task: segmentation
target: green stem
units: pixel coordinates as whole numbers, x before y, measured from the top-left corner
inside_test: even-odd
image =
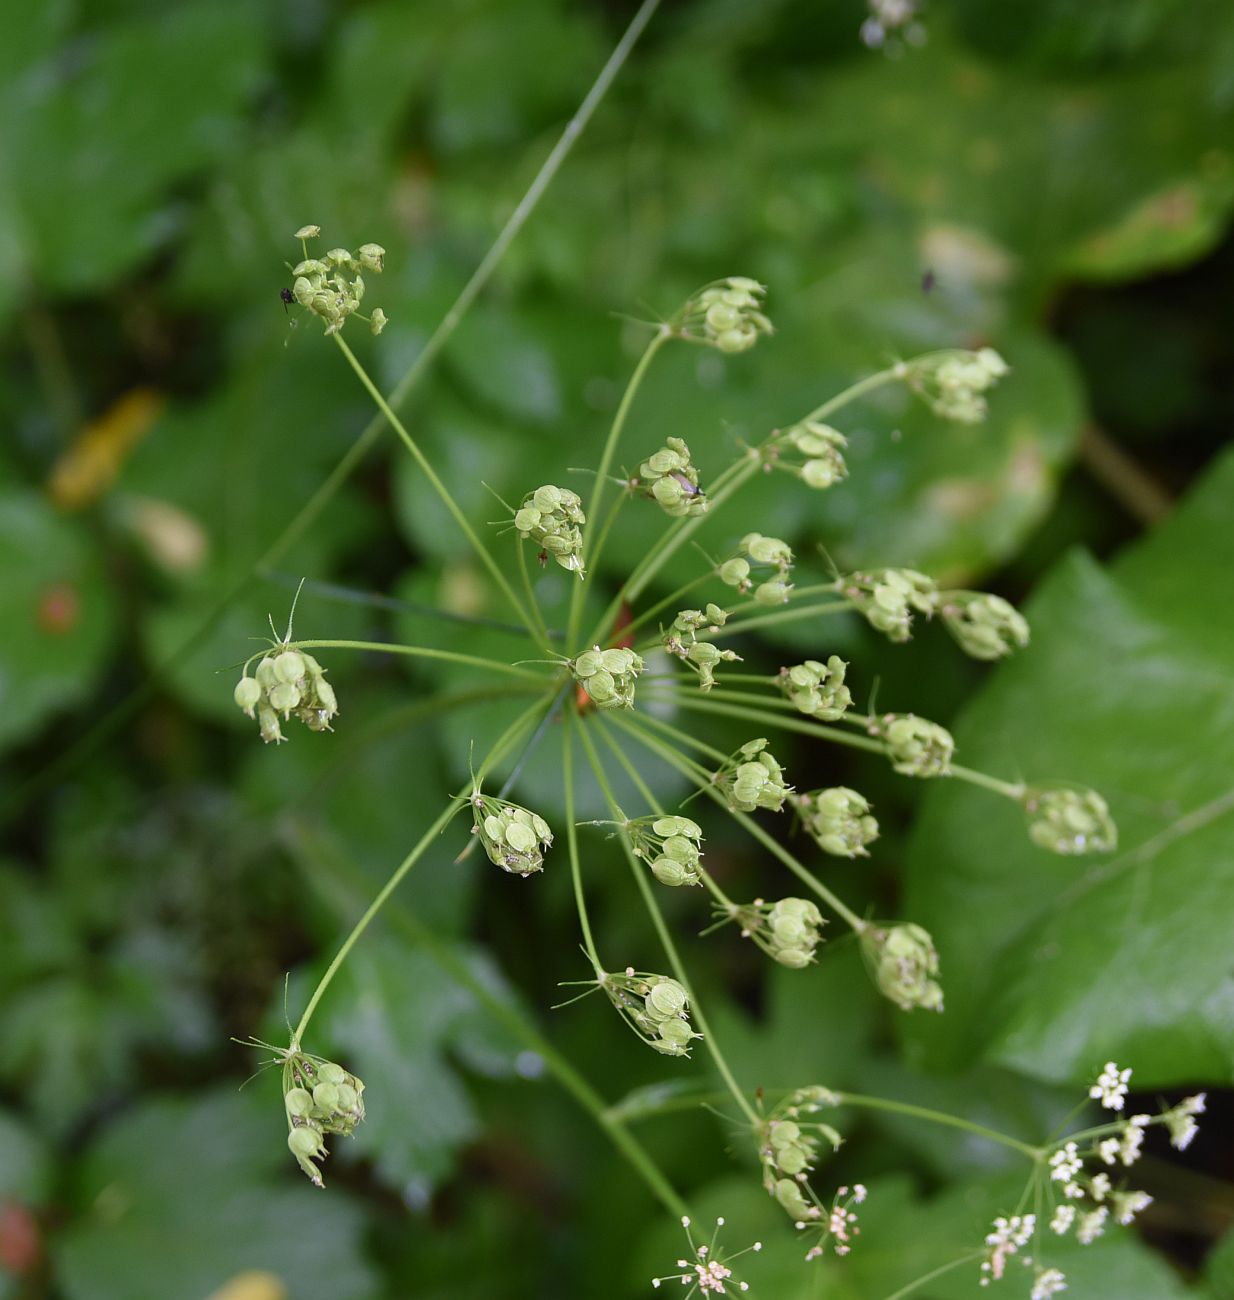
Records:
[[[594,575],[598,575],[600,557],[607,530],[603,531],[591,554],[586,553],[586,540],[591,521],[598,518],[604,492],[614,456],[634,399],[656,354],[673,333],[668,325],[661,325],[649,342],[634,370],[624,392],[605,442],[598,468],[595,487],[587,512],[587,521],[583,526],[584,560]],[[581,588],[576,588],[572,594],[566,644],[577,653],[576,642],[583,603]]]
[[[1042,1149],[958,1116],[895,1100],[846,1092],[836,1092],[837,1104],[900,1114],[943,1126],[961,1129],[983,1139],[1005,1146],[1018,1152],[1036,1163],[1040,1163],[1044,1153]]]
[[[757,1129],[761,1121],[737,1083],[697,999],[644,869],[634,852],[628,833],[623,825],[618,829],[623,849],[646,908],[669,961],[674,976],[685,989],[692,1009],[692,1014],[703,1036],[703,1040],[726,1086],[751,1125]],[[584,725],[580,730],[580,735],[591,767],[614,816],[621,820],[622,814],[604,769]]]
[[[615,1114],[611,1113],[597,1092],[526,1016],[521,1014],[516,1003],[499,997],[488,984],[478,978],[453,944],[444,941],[404,904],[389,908],[386,920],[403,931],[409,941],[425,949],[447,975],[470,993],[479,1005],[497,1022],[505,1026],[517,1040],[543,1060],[548,1071],[594,1121],[637,1172],[670,1214],[676,1217],[689,1213],[685,1204],[641,1144]],[[318,884],[320,888],[334,884],[345,866],[334,859]],[[292,834],[303,844],[306,837],[299,823],[292,825]],[[321,846],[313,844],[317,857],[325,857]]]
[[[932,1281],[962,1266],[974,1263],[983,1257],[984,1251],[971,1251],[933,1270],[886,1297],[885,1300],[902,1300]]]
[[[292,1036],[292,1047],[297,1048],[303,1041],[306,1030],[321,999],[358,940],[402,881],[453,818],[467,806],[466,797],[474,786],[470,780],[451,801],[396,869],[348,935],[318,983]],[[475,783],[479,783],[489,768],[499,761],[503,754],[546,702],[542,697],[522,712],[500,737],[477,773]]]
[[[483,668],[490,671],[517,677],[543,685],[546,677],[530,669],[479,656],[445,650],[392,643],[349,640],[325,640],[311,639],[290,641],[278,648],[291,650],[334,649],[382,653],[450,662]],[[264,651],[249,658],[248,663],[269,653]]]
[[[583,946],[598,979],[603,977],[604,971],[596,950],[588,916],[582,884],[580,855],[578,850],[575,805],[573,757],[573,729],[576,724],[576,714],[568,706],[563,715],[562,752],[567,844],[576,906],[583,938]]]
[[[364,388],[400,438],[468,541],[470,545],[531,635],[535,637],[535,627],[505,575],[475,532],[466,516],[419,446],[412,437],[344,339],[341,332],[332,336]]]
[[[750,834],[810,888],[860,936],[867,928],[867,923],[844,903],[794,856],[765,831],[748,815],[730,807],[722,792],[713,785],[710,773],[668,744],[644,732],[641,727],[650,726],[662,731],[723,762],[727,756],[702,742],[681,736],[667,725],[645,715],[637,715],[637,725],[625,719],[614,718],[615,722],[689,778],[695,785],[732,816]]]
[[[679,707],[691,711],[735,718],[772,726],[785,730],[816,737],[887,757],[886,745],[875,738],[852,734],[802,718],[792,718],[761,711],[768,702],[758,698],[759,710],[712,700],[703,700],[679,692],[674,698]],[[1010,783],[963,766],[952,764],[949,770],[953,777],[978,786],[1018,803],[1025,793],[1023,785]]]
[[[803,423],[810,420],[822,421],[847,404],[888,383],[903,380],[905,376],[903,365],[899,364],[875,373],[856,383],[821,404],[797,423]]]
[[[758,628],[795,622],[814,617],[851,610],[853,606],[847,600],[811,606],[794,605],[793,607],[727,623],[716,632],[709,635],[708,639],[715,641]]]
[[[535,624],[534,635],[544,653],[553,654],[553,648],[546,623],[535,596],[526,559],[526,547],[519,542],[516,547],[519,568],[522,582],[527,598],[527,604]]]

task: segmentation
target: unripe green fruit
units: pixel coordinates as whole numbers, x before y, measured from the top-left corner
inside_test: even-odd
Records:
[[[289,1090],[285,1096],[285,1107],[289,1115],[300,1117],[307,1116],[313,1107],[313,1096],[306,1089],[297,1087]]]
[[[300,1159],[306,1159],[316,1156],[324,1151],[324,1142],[319,1131],[309,1125],[302,1125],[293,1128],[288,1135],[288,1145],[293,1154]]]
[[[285,651],[274,660],[274,673],[280,683],[294,684],[304,677],[306,673],[306,666],[304,658],[298,653],[294,651]]]
[[[262,688],[256,680],[245,675],[237,684],[234,691],[234,698],[236,705],[251,718],[256,707],[262,696]]]
[[[332,1112],[338,1108],[338,1090],[335,1084],[323,1081],[315,1085],[312,1095],[315,1106],[328,1114]]]
[[[279,682],[269,690],[268,697],[271,707],[277,711],[286,714],[299,705],[302,697],[299,689],[291,683]]]

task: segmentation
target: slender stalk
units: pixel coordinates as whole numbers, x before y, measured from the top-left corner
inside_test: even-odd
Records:
[[[633,1167],[670,1214],[676,1217],[689,1213],[687,1207],[640,1142],[630,1132],[587,1081],[519,1009],[517,1003],[499,997],[489,985],[479,979],[454,945],[445,941],[404,904],[395,904],[386,911],[387,922],[402,931],[409,941],[424,949],[450,978],[466,990],[493,1019],[506,1027],[516,1039],[542,1059],[550,1075],[571,1095]],[[341,863],[336,856],[331,859],[329,873],[322,872],[316,883],[323,889],[335,885],[338,877],[345,872],[359,885],[350,863]],[[303,846],[307,837],[300,823],[290,826],[290,834]],[[310,846],[318,858],[324,857],[325,847],[313,842]]]
[[[292,641],[280,646],[279,649],[337,649],[381,653],[436,660],[478,667],[494,672],[516,677],[543,685],[547,682],[544,674],[519,666],[484,657],[446,650],[393,643],[349,640],[327,640],[312,639]],[[249,663],[267,653],[263,651],[249,659]]]
[[[357,942],[405,877],[454,817],[467,806],[466,796],[473,787],[470,780],[450,802],[405,858],[373,900],[347,937],[319,981],[292,1036],[293,1049],[303,1042],[304,1034],[321,999]],[[478,771],[475,780],[477,784],[494,764],[499,761],[509,746],[547,701],[542,697],[521,713],[500,737]]]
[[[686,737],[681,737],[670,727],[645,715],[638,715],[637,724],[620,718],[613,718],[617,724],[688,777],[697,787],[728,812],[750,834],[810,888],[860,936],[867,928],[867,923],[842,901],[795,857],[748,815],[730,807],[722,793],[712,782],[711,774],[670,745],[645,731],[643,727],[650,726],[688,743],[722,762],[728,757],[710,746]]]
[[[372,380],[345,340],[341,332],[332,337],[367,392],[406,447],[453,518],[470,545],[531,635],[536,636],[535,625],[523,607],[505,575],[475,532],[470,522],[430,462]]]
[[[601,737],[638,790],[650,809],[658,816],[664,816],[664,809],[652,792],[633,763],[604,727],[598,729]],[[700,863],[695,867],[704,885],[716,900],[731,913],[737,907]]]
[[[161,689],[171,665],[180,665],[206,642],[229,608],[245,593],[259,574],[277,565],[311,527],[376,442],[386,423],[383,416],[373,418],[324,480],[252,566],[223,593],[188,636],[171,651],[143,681],[93,724],[76,742],[6,796],[0,807],[0,824],[54,784],[130,722],[140,709]],[[497,269],[519,233],[530,218],[613,83],[658,7],[661,0],[643,0],[623,35],[482,260],[390,396],[388,404],[398,409],[425,377]]]
[[[726,623],[714,633],[709,634],[708,639],[715,641],[747,632],[753,629],[801,621],[807,619],[852,610],[851,602],[843,600],[810,606],[793,605],[792,607]]]
[[[971,1264],[984,1256],[982,1251],[971,1251],[933,1270],[887,1296],[884,1300],[902,1300],[929,1283],[964,1265]]]
[[[884,742],[871,737],[853,734],[802,718],[792,718],[761,710],[769,701],[758,699],[759,710],[713,700],[703,700],[679,692],[675,698],[679,707],[691,711],[735,718],[769,725],[785,730],[816,737],[887,757],[887,751]],[[1017,802],[1023,798],[1025,786],[1008,782],[953,763],[949,769],[952,776]]]
[[[527,599],[527,606],[531,613],[534,623],[533,635],[542,649],[549,654],[554,653],[547,626],[534,593],[526,559],[526,547],[519,542],[516,546],[517,556],[521,579]]]
[[[573,730],[576,723],[576,715],[568,708],[565,714],[562,738],[563,779],[568,852],[570,863],[573,889],[583,940],[583,946],[598,978],[603,976],[604,970],[597,953],[589,921],[582,884],[580,855],[578,848],[575,809],[573,758]]]
[[[975,1136],[1004,1146],[1016,1151],[1038,1164],[1043,1157],[1045,1150],[1023,1142],[1008,1135],[968,1120],[962,1117],[891,1099],[846,1092],[836,1092],[837,1104],[892,1113],[900,1114],[942,1126],[961,1129]]]
[[[624,852],[649,915],[666,954],[675,978],[684,987],[705,1045],[730,1093],[752,1126],[757,1127],[761,1121],[737,1083],[712,1029],[708,1026],[704,1013],[690,982],[657,900],[644,870],[635,854],[625,827],[621,825],[619,832]],[[621,820],[622,814],[609,781],[584,725],[579,732],[591,767],[614,816]]]
[[[656,616],[659,612],[681,600],[688,593],[704,583],[715,578],[715,571],[709,570],[703,574],[685,583],[673,592],[648,608],[626,626],[625,631],[628,635],[634,630]]]
[[[810,420],[823,421],[842,407],[888,383],[902,380],[906,377],[901,363],[873,374],[855,383],[833,397],[822,403],[798,422],[803,423]]]
[[[605,442],[598,468],[595,486],[587,511],[587,523],[583,525],[584,558],[587,565],[596,575],[607,529],[603,533],[590,554],[586,552],[586,539],[592,520],[597,519],[615,452],[635,397],[656,354],[673,333],[667,324],[661,325],[648,343],[627,384]],[[572,594],[567,633],[567,644],[574,653],[581,649],[576,643],[583,603],[581,585]]]

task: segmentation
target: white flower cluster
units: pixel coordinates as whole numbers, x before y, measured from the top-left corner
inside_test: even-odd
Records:
[[[685,1300],[696,1295],[716,1294],[727,1295],[730,1286],[741,1292],[749,1291],[749,1284],[736,1276],[731,1266],[732,1262],[746,1253],[761,1251],[763,1244],[759,1241],[729,1256],[718,1249],[719,1232],[725,1223],[724,1217],[718,1217],[710,1243],[696,1244],[692,1233],[690,1217],[684,1215],[681,1222],[686,1232],[690,1248],[690,1258],[678,1258],[676,1265],[680,1272],[650,1279],[652,1286],[657,1289],[666,1281],[677,1281],[690,1289],[686,1292]]]

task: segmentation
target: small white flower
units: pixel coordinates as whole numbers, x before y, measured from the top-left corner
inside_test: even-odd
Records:
[[[1100,1206],[1090,1212],[1080,1216],[1076,1233],[1077,1239],[1083,1245],[1090,1244],[1103,1234],[1105,1223],[1108,1217],[1108,1209],[1104,1206]]]
[[[1144,1132],[1151,1119],[1146,1115],[1131,1116],[1124,1128],[1122,1138],[1119,1144],[1119,1157],[1125,1167],[1130,1167],[1139,1159],[1144,1138]]]
[[[1003,1277],[1007,1260],[1031,1239],[1035,1230],[1037,1216],[1029,1214],[1023,1216],[999,1217],[994,1220],[993,1231],[985,1236],[985,1244],[990,1247],[985,1260],[980,1266],[982,1274],[981,1285],[988,1285],[989,1280],[998,1280]]]
[[[1129,1091],[1128,1085],[1132,1072],[1131,1067],[1121,1070],[1113,1061],[1106,1063],[1104,1069],[1089,1091],[1089,1096],[1094,1099],[1099,1099],[1104,1108],[1122,1111],[1124,1104],[1124,1100]]]
[[[1109,1177],[1104,1173],[1099,1173],[1092,1178],[1089,1187],[1089,1193],[1094,1201],[1103,1202],[1111,1190],[1111,1183]]]
[[[1121,1140],[1117,1137],[1111,1137],[1100,1142],[1098,1146],[1098,1153],[1103,1162],[1108,1165],[1113,1165],[1118,1158],[1121,1150]]]
[[[1049,1162],[1052,1180],[1067,1183],[1071,1182],[1080,1171],[1082,1167],[1082,1162],[1078,1154],[1076,1142],[1068,1142],[1051,1156]]]
[[[1031,1295],[1030,1300],[1046,1300],[1058,1293],[1067,1289],[1065,1275],[1058,1268],[1049,1268],[1037,1274]]]
[[[1152,1203],[1153,1198],[1145,1192],[1139,1191],[1115,1191],[1112,1197],[1116,1217],[1119,1223],[1124,1226],[1130,1225],[1136,1214],[1140,1213]]]
[[[1202,1093],[1186,1098],[1171,1110],[1165,1113],[1163,1117],[1171,1135],[1170,1140],[1172,1146],[1181,1151],[1188,1147],[1198,1131],[1198,1126],[1194,1119],[1195,1115],[1204,1113],[1206,1106],[1206,1094]]]
[[[1065,1203],[1059,1205],[1055,1210],[1049,1226],[1057,1234],[1061,1235],[1066,1233],[1071,1227],[1076,1216],[1076,1207],[1071,1204]]]

